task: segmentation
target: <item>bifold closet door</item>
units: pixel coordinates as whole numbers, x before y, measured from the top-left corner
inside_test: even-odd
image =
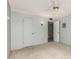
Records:
[[[47,29],[47,21],[42,20],[44,23],[42,26],[41,23],[40,23],[42,18],[27,18],[25,19],[24,20],[24,33],[23,31],[24,35],[24,40],[23,38],[24,43],[24,47],[26,47],[40,44],[48,42],[47,41],[47,36],[48,38],[47,34],[48,30]]]
[[[28,18],[26,19],[24,19],[24,41],[23,39],[24,43],[24,45],[23,43],[24,47],[25,47],[33,45],[32,44],[32,19]]]
[[[24,47],[33,46],[34,45],[41,44],[43,40],[41,38],[41,28],[40,19],[32,18],[33,19],[30,18],[28,19],[24,19]]]
[[[32,41],[33,39],[32,44],[34,45],[41,44],[42,43],[41,34],[41,28],[40,19],[36,18],[32,20]]]
[[[23,20],[21,18],[13,17],[11,20],[11,50],[15,50],[18,49],[23,48]]]

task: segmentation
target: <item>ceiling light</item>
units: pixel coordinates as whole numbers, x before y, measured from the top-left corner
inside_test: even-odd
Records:
[[[59,7],[58,6],[54,6],[53,8],[54,10],[57,9],[58,11]]]

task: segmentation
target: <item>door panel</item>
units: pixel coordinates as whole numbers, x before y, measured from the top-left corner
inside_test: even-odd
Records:
[[[47,23],[48,22],[44,21],[44,25],[42,27],[40,23],[41,20],[37,18],[31,18],[33,19],[30,18],[28,19],[24,19],[24,47],[31,46],[39,44],[46,43],[47,41],[48,35],[47,37],[48,32],[47,34],[48,29],[47,27]]]
[[[29,19],[24,19],[24,47],[29,46],[33,45],[32,44],[32,20],[28,18]]]
[[[55,21],[54,24],[54,41],[59,42],[59,21]]]
[[[33,42],[32,40],[33,45],[40,44],[41,42],[41,27],[40,20],[38,19],[33,19],[32,22],[32,38]]]
[[[11,50],[13,50],[23,48],[23,25],[22,27],[23,23],[23,20],[20,18],[13,18],[11,21]]]

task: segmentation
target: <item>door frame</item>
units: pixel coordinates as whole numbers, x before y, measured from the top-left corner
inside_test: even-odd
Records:
[[[52,41],[54,41],[54,23],[49,21],[48,22],[48,42],[52,42],[50,41],[49,40],[49,23],[52,23],[53,27],[51,28],[53,28],[52,32],[53,30],[52,34],[53,36]]]

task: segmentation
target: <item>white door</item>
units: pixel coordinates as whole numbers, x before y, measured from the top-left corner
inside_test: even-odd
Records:
[[[44,22],[44,25],[42,27],[40,23],[41,21],[41,20],[37,18],[31,18],[33,19],[29,18],[28,19],[24,19],[24,47],[31,46],[44,43],[47,42],[47,22]]]
[[[32,19],[28,18],[29,19],[24,19],[24,41],[23,39],[24,43],[24,45],[23,43],[24,47],[31,46],[32,44]]]
[[[59,21],[55,21],[54,24],[54,41],[59,42]]]
[[[41,37],[41,27],[40,20],[38,19],[33,18],[35,19],[31,18],[33,19],[28,18],[30,19],[24,19],[24,47],[31,46],[39,44],[41,44],[41,40],[42,42]]]
[[[36,18],[37,19],[33,19],[32,22],[32,44],[34,45],[41,44],[41,40],[42,42],[41,37],[41,27],[40,20]]]
[[[11,21],[11,50],[13,50],[23,48],[23,20],[20,18],[13,18]]]

